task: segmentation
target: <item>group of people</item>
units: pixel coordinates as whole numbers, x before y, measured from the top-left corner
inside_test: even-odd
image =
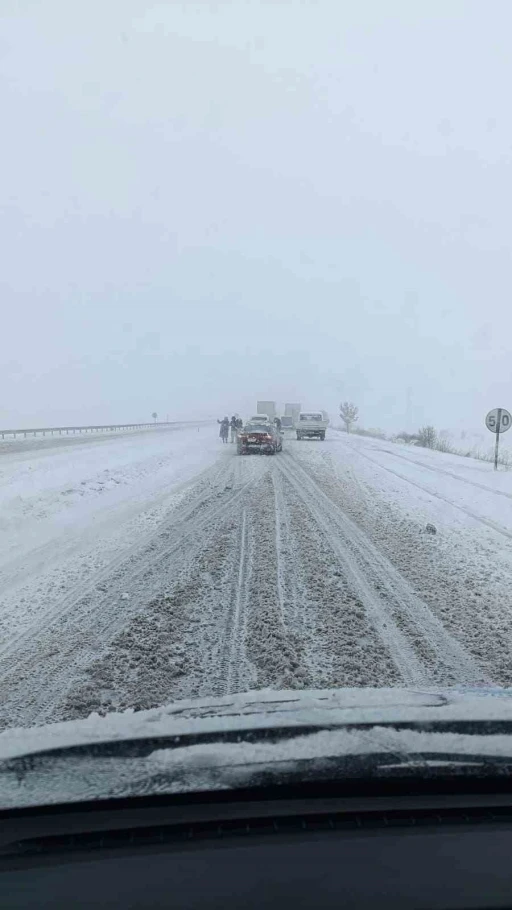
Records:
[[[223,443],[227,443],[230,432],[231,434],[231,443],[236,442],[236,437],[238,432],[243,426],[243,422],[241,418],[234,415],[229,419],[226,415],[222,420],[218,420],[219,425],[220,423],[219,435]]]

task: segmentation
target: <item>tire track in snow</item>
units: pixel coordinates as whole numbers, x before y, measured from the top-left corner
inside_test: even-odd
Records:
[[[297,477],[296,469],[288,464],[282,470],[288,481],[303,502],[316,524],[324,534],[330,548],[339,561],[345,577],[363,604],[372,624],[391,655],[405,682],[413,685],[422,684],[427,680],[423,664],[419,661],[415,652],[398,628],[391,622],[384,608],[379,594],[364,577],[358,565],[349,557],[346,549],[339,540],[339,528],[333,528],[331,521],[321,512],[316,501],[319,497],[312,498],[301,475],[305,473],[300,468],[301,474]]]
[[[290,687],[322,687],[381,685],[401,685],[400,675],[388,651],[383,645],[360,600],[341,571],[338,557],[326,544],[324,531],[319,527],[285,475],[276,468],[272,474],[277,488],[282,491],[287,520],[284,559],[287,597],[293,590],[294,600],[290,601],[285,626],[288,630],[288,640],[295,651],[296,665],[288,678]]]
[[[303,643],[296,631],[297,623],[291,621],[290,613],[294,605],[289,598],[287,584],[295,566],[286,565],[290,541],[286,537],[281,519],[285,516],[277,504],[276,491],[280,486],[281,475],[275,470],[275,459],[266,459],[266,467],[259,486],[251,495],[250,557],[251,575],[248,585],[249,595],[245,617],[245,654],[248,673],[245,682],[249,682],[252,688],[270,687],[285,688],[303,687],[309,673],[303,661]]]
[[[277,576],[277,590],[282,619],[292,628],[296,628],[299,621],[299,596],[296,573],[293,569],[292,536],[288,511],[283,493],[279,472],[274,470],[271,474],[274,494],[276,538]]]
[[[119,591],[127,588],[133,591],[138,583],[144,593],[144,601],[150,600],[152,576],[161,590],[166,570],[173,571],[173,559],[181,552],[178,562],[190,564],[215,532],[216,524],[230,514],[240,500],[257,481],[257,476],[252,476],[227,498],[218,504],[218,496],[222,495],[232,465],[231,461],[216,477],[217,487],[204,493],[188,509],[185,517],[168,530],[172,538],[171,544],[161,530],[155,535],[156,539],[163,537],[163,547],[155,542],[156,552],[151,547],[129,554],[133,565],[126,566],[126,553],[115,562],[116,570],[108,582],[107,590],[91,600],[91,595],[97,594],[98,577],[86,590],[67,598],[52,613],[52,621],[42,628],[40,624],[5,645],[0,662],[0,679],[6,692],[2,705],[4,716],[14,715],[23,706],[24,723],[40,723],[51,719],[53,709],[73,681],[73,672],[78,673],[105,648],[113,636],[128,624],[131,618],[141,611],[143,603],[133,597],[121,607],[119,603]],[[106,576],[105,568],[101,573],[102,581]]]
[[[248,528],[247,509],[243,508],[240,533],[238,560],[238,572],[234,587],[232,604],[228,612],[228,619],[226,627],[226,638],[221,655],[219,669],[221,680],[222,694],[231,694],[240,690],[244,659],[245,619],[248,597],[248,588],[251,576],[250,561],[248,557]]]
[[[433,670],[446,679],[446,674],[455,675],[458,682],[483,682],[483,674],[477,664],[459,643],[455,641],[402,576],[341,509],[333,503],[294,456],[288,455],[279,466],[309,510],[317,525],[323,530],[330,547],[339,559],[347,578],[363,603],[381,639],[386,645],[405,682],[414,685],[432,682]],[[428,666],[424,656],[419,656],[422,643],[426,644],[431,664],[433,655],[436,667]],[[413,635],[405,631],[407,626],[413,630]]]
[[[157,528],[120,553],[90,579],[87,584],[80,583],[42,614],[39,614],[32,625],[7,641],[0,648],[0,681],[4,671],[3,663],[25,643],[48,631],[78,604],[99,591],[103,583],[116,578],[123,587],[131,585],[140,577],[183,547],[201,543],[201,532],[213,521],[221,517],[255,482],[251,479],[217,506],[196,517],[196,513],[208,504],[212,491],[207,489],[183,511],[176,522],[174,512]],[[229,479],[228,472],[221,472],[219,482]],[[99,599],[96,603],[107,603],[113,594]],[[146,559],[139,560],[144,548],[148,551]],[[132,559],[136,567],[130,571],[129,564]],[[159,538],[163,539],[163,547],[159,547]]]

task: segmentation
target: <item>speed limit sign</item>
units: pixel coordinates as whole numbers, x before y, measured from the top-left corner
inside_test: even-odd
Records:
[[[498,457],[499,439],[500,433],[506,432],[511,427],[512,421],[512,417],[508,410],[501,408],[495,408],[486,414],[485,422],[488,429],[492,432],[496,434],[494,465],[494,469],[497,470],[498,466]]]
[[[495,408],[486,415],[485,422],[487,427],[491,432],[498,433],[506,432],[512,426],[512,415],[505,409],[499,408]]]

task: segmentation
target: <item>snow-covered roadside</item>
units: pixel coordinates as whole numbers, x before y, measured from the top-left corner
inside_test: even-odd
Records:
[[[137,427],[115,430],[66,431],[47,431],[43,433],[41,430],[33,432],[17,431],[17,436],[5,435],[5,431],[0,430],[0,458],[6,454],[25,453],[29,459],[37,449],[40,453],[47,449],[63,448],[79,446],[93,442],[106,442],[127,437],[138,437],[152,433],[169,432],[205,426],[213,421],[201,420],[203,421],[177,421],[165,424],[156,423],[143,427]]]
[[[97,570],[120,548],[128,547],[157,525],[171,504],[176,502],[182,488],[201,471],[213,464],[221,452],[215,429],[207,425],[104,438],[82,437],[81,444],[62,446],[56,438],[54,446],[40,446],[41,439],[27,440],[22,450],[11,452],[4,449],[0,455],[0,630],[8,630],[9,635],[26,625],[36,615],[41,601],[65,590],[67,585]]]
[[[479,663],[487,680],[506,685],[510,684],[512,659],[512,472],[494,473],[490,465],[461,457],[419,450],[332,432],[323,447],[302,445],[300,456],[331,497],[399,571],[445,628]],[[427,524],[435,525],[436,534],[427,533]],[[330,471],[330,479],[326,480],[325,467]]]
[[[502,468],[496,473],[491,464],[470,458],[353,435],[349,437],[342,433],[334,433],[342,447],[337,449],[343,463],[348,456],[349,446],[356,455],[358,475],[378,480],[379,489],[389,493],[394,501],[423,514],[427,520],[437,519],[445,528],[489,528],[506,540],[512,540],[512,472]],[[507,545],[504,549],[507,554],[512,553],[512,549]],[[493,533],[495,544],[500,547]]]

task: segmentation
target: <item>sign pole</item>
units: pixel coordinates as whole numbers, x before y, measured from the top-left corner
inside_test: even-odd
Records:
[[[497,470],[498,468],[498,454],[499,442],[501,419],[502,413],[502,409],[498,407],[497,412],[497,416],[496,437],[495,448],[494,469]]]

